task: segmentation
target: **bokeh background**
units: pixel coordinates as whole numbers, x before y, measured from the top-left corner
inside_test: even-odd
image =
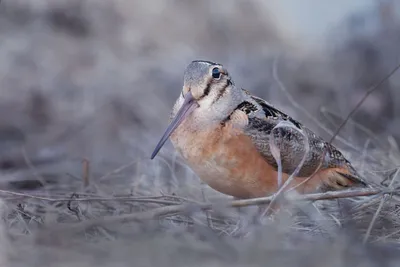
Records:
[[[154,161],[148,158],[168,123],[169,113],[181,89],[183,70],[193,59],[204,59],[221,63],[230,70],[236,84],[267,100],[302,122],[327,139],[368,90],[375,85],[400,62],[400,4],[393,0],[321,1],[314,0],[300,1],[291,0],[211,1],[154,0],[150,1],[124,0],[1,0],[0,7],[0,183],[4,190],[55,195],[91,190],[104,195],[129,193],[141,195],[174,194],[195,197],[222,197],[203,185],[178,157],[168,142]],[[264,266],[269,259],[274,266],[295,266],[299,259],[310,267],[320,261],[303,251],[287,258],[287,250],[280,256],[271,252],[281,246],[267,236],[261,243],[272,256],[267,258],[262,246],[252,239],[240,248],[240,241],[230,246],[215,240],[216,251],[208,242],[199,243],[197,236],[172,237],[151,233],[151,237],[126,234],[130,237],[121,241],[114,230],[102,234],[107,237],[93,245],[90,238],[71,238],[72,249],[47,241],[42,244],[36,241],[36,229],[46,227],[45,223],[34,223],[32,218],[39,218],[38,203],[32,204],[29,199],[6,199],[3,232],[12,251],[4,266],[46,265],[69,266],[76,263],[80,266],[204,266],[221,266],[230,263],[229,249],[240,250],[238,266]],[[398,145],[400,138],[400,74],[395,74],[370,96],[358,110],[334,142],[372,182],[379,183],[400,164]],[[348,260],[362,259],[374,264],[363,253],[347,258],[331,243],[321,251],[322,258],[332,258],[332,266],[339,266]],[[51,206],[54,210],[45,216],[52,224],[61,220],[61,207]],[[184,232],[177,222],[170,230],[175,234]],[[96,209],[89,217],[105,214]],[[87,178],[89,186],[85,190],[82,175]],[[396,230],[393,221],[386,235]],[[64,241],[71,236],[59,233]],[[339,243],[342,249],[351,245]],[[188,253],[177,253],[185,247]],[[390,215],[398,214],[395,208]]]

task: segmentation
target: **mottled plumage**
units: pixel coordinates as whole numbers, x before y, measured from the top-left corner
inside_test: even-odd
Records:
[[[152,159],[170,135],[173,144],[190,166],[200,177],[212,187],[220,192],[241,198],[264,196],[274,192],[278,189],[277,177],[278,165],[271,149],[271,140],[275,149],[280,154],[284,181],[294,172],[301,162],[308,146],[309,150],[306,155],[304,163],[295,176],[295,180],[291,185],[299,185],[298,192],[313,192],[318,190],[339,189],[350,186],[367,186],[341,152],[308,129],[300,123],[262,99],[252,95],[246,90],[236,87],[226,69],[222,65],[207,61],[194,61],[185,69],[183,90],[175,104],[171,116],[171,124],[157,146],[152,156]],[[306,178],[315,174],[308,182]],[[325,148],[327,152],[322,159]]]

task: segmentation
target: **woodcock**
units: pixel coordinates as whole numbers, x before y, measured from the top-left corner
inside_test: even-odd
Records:
[[[337,149],[297,121],[264,100],[252,95],[244,89],[237,87],[227,71],[222,65],[208,61],[195,60],[188,65],[184,73],[183,88],[172,110],[169,126],[151,156],[152,160],[164,144],[169,138],[176,149],[196,174],[210,186],[219,192],[239,198],[263,197],[275,193],[294,171],[297,171],[294,178],[287,188],[293,188],[300,193],[308,193],[342,189],[353,186],[363,187],[367,186],[347,159]],[[278,182],[278,166],[281,166],[281,183]]]

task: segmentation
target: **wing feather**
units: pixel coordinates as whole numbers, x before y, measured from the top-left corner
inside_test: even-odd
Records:
[[[251,137],[257,149],[269,163],[277,169],[278,165],[272,154],[270,147],[270,138],[273,138],[277,148],[279,149],[282,165],[282,172],[289,174],[293,173],[305,155],[305,161],[299,172],[296,176],[307,177],[313,174],[317,169],[321,161],[324,150],[327,149],[327,153],[322,162],[321,169],[332,168],[342,168],[348,172],[339,174],[350,180],[354,183],[365,184],[347,159],[333,145],[329,144],[309,129],[285,113],[274,107],[264,100],[254,96],[250,96],[253,101],[261,107],[264,115],[263,117],[249,115],[249,122],[244,132]],[[279,127],[281,122],[292,123],[292,127],[285,126]],[[306,155],[307,145],[309,150]]]

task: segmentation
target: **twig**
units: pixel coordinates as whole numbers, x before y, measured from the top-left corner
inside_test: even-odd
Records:
[[[68,201],[67,206],[68,210],[69,210],[75,214],[79,221],[81,221],[81,218],[79,210],[79,205],[78,207],[74,207],[74,209],[71,204],[71,203],[74,197],[78,197],[77,194],[73,193],[71,196],[70,201]]]
[[[206,216],[208,225],[208,228],[209,226],[212,230],[213,228],[213,226],[210,213],[208,212],[210,211],[205,211]],[[206,198],[204,190],[204,186],[203,185],[201,189],[202,195],[202,197],[204,202],[208,202]]]
[[[320,163],[316,169],[316,171],[309,177],[311,178],[315,175],[322,165],[323,161],[328,150],[330,146],[341,130],[352,116],[364,102],[368,97],[372,93],[376,90],[396,72],[400,67],[400,62],[391,72],[384,77],[375,85],[370,88],[363,97],[351,111],[333,134],[322,154],[321,158]],[[311,118],[321,127],[319,122],[314,119],[309,113],[298,105],[291,96],[286,90],[286,89],[278,77],[277,72],[277,58],[274,62],[273,75],[274,78],[278,84],[281,90],[284,91],[292,103],[294,105],[302,110]],[[325,130],[325,126],[321,128]],[[351,144],[350,147],[354,147]]]
[[[55,200],[49,197],[37,196],[29,194],[21,193],[12,191],[4,190],[0,190],[0,193],[8,194],[10,195],[22,197],[37,199],[47,201],[53,201]],[[66,199],[67,202],[70,199]]]
[[[162,200],[159,196],[136,197],[132,196],[116,196],[114,197],[98,197],[76,198],[72,201],[79,202],[102,201],[126,201],[143,202],[160,204],[171,205],[176,205],[181,203],[177,201]],[[22,193],[4,190],[0,190],[0,193],[8,194],[16,196],[34,199],[50,202],[70,202],[72,198],[55,198],[39,196]]]
[[[379,205],[377,210],[374,215],[370,223],[365,236],[364,235],[363,243],[365,244],[367,241],[370,235],[376,220],[379,214],[383,207],[383,205],[387,199],[388,199],[389,195],[385,194],[382,198]],[[396,172],[391,181],[388,187],[390,191],[392,188],[394,183],[397,178],[399,173],[400,173],[400,167]]]
[[[273,77],[276,82],[277,83],[280,90],[285,93],[286,96],[289,100],[293,106],[300,110],[307,115],[310,119],[314,121],[314,123],[322,129],[329,134],[333,134],[331,130],[330,130],[326,127],[306,110],[306,109],[297,103],[293,97],[287,90],[283,83],[280,79],[278,75],[278,58],[280,57],[276,57],[273,64],[273,69],[272,71]],[[349,142],[343,138],[339,137],[338,138],[339,140],[346,145],[351,148],[357,151],[360,150],[350,142]]]
[[[47,190],[46,189],[46,181],[43,176],[40,175],[35,167],[32,163],[32,162],[29,158],[26,151],[25,147],[22,147],[21,152],[22,152],[23,158],[28,167],[29,167],[38,181],[42,183],[44,187],[47,194],[49,194]]]
[[[369,225],[366,233],[363,239],[363,243],[364,245],[367,241],[370,235],[376,220],[377,219],[380,212],[383,207],[383,205],[387,199],[388,197],[388,195],[384,195],[381,199],[378,207]]]
[[[361,163],[360,170],[364,170],[365,160],[366,162],[366,157],[368,149],[369,144],[371,139],[368,138],[364,145],[363,151],[361,157]],[[365,170],[363,174],[365,175]]]
[[[101,181],[102,181],[102,180],[107,178],[113,174],[114,174],[118,173],[127,168],[128,168],[134,164],[137,163],[137,160],[133,160],[135,161],[132,161],[113,170],[100,177],[98,180]]]
[[[89,220],[80,223],[72,224],[59,224],[58,231],[60,226],[63,230],[72,229],[80,229],[95,226],[102,224],[129,221],[140,221],[161,218],[159,217],[170,216],[171,214],[182,213],[191,210],[201,210],[203,211],[212,209],[217,206],[234,207],[241,207],[257,205],[269,204],[274,197],[275,196],[256,198],[230,201],[230,202],[210,204],[206,203],[202,204],[182,204],[157,208],[143,212],[131,214],[127,214],[118,216],[112,216],[102,217],[101,219]],[[363,190],[352,190],[336,191],[321,193],[298,195],[289,198],[289,200],[296,201],[308,201],[327,200],[340,198],[344,198],[375,195],[387,192],[377,189],[365,189]]]
[[[341,130],[352,116],[359,108],[365,101],[371,93],[372,93],[377,89],[386,81],[399,69],[400,69],[400,64],[398,64],[391,72],[384,77],[375,85],[370,88],[363,97],[351,111],[337,129],[328,143],[331,144],[335,138],[339,133]]]
[[[90,171],[90,164],[89,160],[85,158],[85,159],[82,160],[82,166],[83,168],[82,173],[82,177],[85,189],[88,185],[89,187]]]
[[[339,126],[332,136],[324,150],[321,158],[320,163],[317,169],[319,169],[320,168],[322,164],[326,154],[328,151],[330,146],[334,140],[341,130],[352,116],[355,113],[368,97],[368,96],[376,90],[386,81],[399,69],[400,69],[400,64],[398,64],[391,72],[384,77],[375,85],[370,88],[363,97],[351,111],[346,117],[345,119]],[[316,175],[314,173],[312,176]]]
[[[197,201],[193,199],[188,198],[175,195],[162,194],[161,198],[162,197],[166,198],[170,198],[178,200],[187,202],[192,203],[202,204],[202,202]]]
[[[380,139],[374,134],[372,130],[371,130],[359,123],[353,120],[349,119],[354,127],[358,128],[370,137],[375,143],[381,147],[381,149],[387,149],[387,146],[383,143],[381,139]],[[330,123],[336,127],[337,127],[337,123],[334,123],[329,117],[328,113],[336,115],[339,120],[340,118],[343,122],[343,117],[339,115],[334,113],[334,112],[329,110],[325,107],[321,107],[320,111]]]
[[[293,172],[281,187],[280,183],[282,180],[282,164],[280,154],[280,149],[278,149],[274,143],[274,138],[270,137],[270,146],[272,154],[277,162],[278,166],[278,183],[279,189],[274,195],[275,197],[269,204],[262,214],[261,217],[265,216],[272,206],[274,202],[275,198],[278,198],[285,188],[294,180],[296,176],[300,171],[304,164],[306,160],[310,150],[309,141],[307,135],[302,131],[304,130],[299,130],[291,123],[288,124],[280,122],[272,129],[270,135],[272,135],[274,129],[279,129],[279,127],[290,127],[295,131],[299,131],[303,135],[304,139],[305,149],[302,159]]]
[[[374,241],[372,241],[373,243],[382,241],[386,240],[390,237],[391,237],[400,233],[400,230],[397,230],[385,236],[378,238]]]

